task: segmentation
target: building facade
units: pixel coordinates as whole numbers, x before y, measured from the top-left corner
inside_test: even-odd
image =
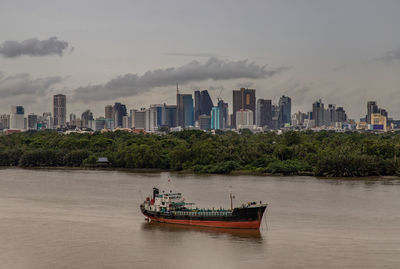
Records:
[[[53,123],[55,128],[62,128],[66,127],[66,117],[67,113],[66,108],[66,96],[62,94],[58,94],[53,96],[53,109],[54,121]]]
[[[253,114],[253,122],[255,122],[256,100],[255,93],[255,89],[250,89],[242,88],[239,90],[234,90],[233,93],[233,104],[232,111],[234,116],[232,118],[233,122],[231,122],[231,124],[233,128],[237,128],[236,116],[236,112],[242,109],[252,110]]]

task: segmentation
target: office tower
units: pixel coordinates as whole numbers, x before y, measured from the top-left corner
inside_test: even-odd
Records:
[[[378,107],[376,103],[376,101],[368,101],[367,104],[367,114],[366,118],[367,124],[371,124],[371,114],[376,113],[378,113]]]
[[[336,116],[336,105],[333,104],[329,104],[327,109],[325,110],[324,121],[324,125],[327,126],[334,126],[337,121]]]
[[[213,107],[211,111],[211,129],[216,130],[223,129],[223,115],[222,111],[220,107]]]
[[[100,117],[95,120],[94,130],[96,131],[100,131],[105,128],[106,128],[106,119],[104,117]]]
[[[377,131],[387,131],[387,117],[378,112],[379,113],[373,113],[370,115],[371,123],[369,129]]]
[[[259,99],[257,100],[256,113],[256,125],[259,127],[263,127],[272,128],[272,101],[270,100],[263,99]]]
[[[37,130],[38,118],[38,116],[34,114],[30,114],[29,116],[28,114],[28,120],[27,125],[29,126],[27,126],[29,130]]]
[[[233,93],[233,113],[234,117],[232,117],[233,122],[231,122],[232,127],[235,128],[237,127],[236,118],[236,112],[242,109],[247,109],[252,111],[253,113],[253,122],[255,122],[256,103],[255,96],[255,89],[248,89],[242,88],[239,90],[234,90]]]
[[[106,106],[105,107],[105,118],[107,119],[111,119],[115,118],[113,116],[113,107],[112,105],[108,105]]]
[[[150,104],[150,109],[155,111],[156,115],[156,125],[158,128],[162,126],[164,121],[165,113],[165,105],[159,104],[152,104],[151,106]]]
[[[280,107],[276,105],[272,105],[272,114],[271,129],[279,129],[280,127],[280,122],[281,122],[280,118],[281,114],[280,111]]]
[[[193,99],[191,94],[181,94],[177,93],[177,116],[178,126],[185,128],[185,127],[194,126],[194,116],[193,103]]]
[[[221,129],[224,129],[228,127],[228,121],[229,117],[228,110],[228,103],[226,103],[222,100],[219,100],[218,103],[218,107],[220,108],[222,116],[222,120]]]
[[[237,129],[250,127],[251,126],[254,124],[253,117],[254,112],[248,109],[242,109],[236,112],[236,119]]]
[[[289,124],[290,126],[291,120],[291,98],[284,95],[279,99],[280,117],[280,123],[279,121],[280,127],[285,127],[285,125]]]
[[[303,127],[305,119],[307,119],[307,114],[299,111],[298,112],[293,114],[292,116],[291,125],[294,127]]]
[[[69,115],[70,120],[69,118],[70,123],[74,122],[76,119],[76,115],[74,113],[70,113],[70,117]]]
[[[199,128],[202,130],[210,130],[211,124],[211,116],[205,115],[201,115],[198,120],[199,124]]]
[[[10,122],[10,129],[17,130],[22,130],[25,128],[24,117],[24,107],[22,106],[13,106],[11,107]]]
[[[211,99],[207,90],[202,90],[204,91],[196,91],[194,92],[195,100],[195,106],[194,113],[195,121],[198,121],[199,116],[202,115],[210,115],[212,107],[213,107],[213,103]]]
[[[132,127],[136,129],[146,129],[146,109],[142,108],[141,110],[133,110],[132,113],[132,119],[133,125]]]
[[[323,105],[321,98],[320,100],[313,103],[312,116],[312,120],[316,121],[315,122],[315,126],[317,127],[325,125],[324,124],[324,103]]]
[[[127,116],[127,110],[125,105],[118,102],[117,101],[114,105],[113,110],[113,114],[114,118],[115,128],[121,128],[123,125],[123,117],[126,116]]]
[[[153,132],[157,130],[158,129],[157,120],[157,108],[155,107],[151,107],[148,109],[146,109],[146,120],[145,131],[148,132]]]
[[[122,121],[122,128],[129,128],[129,117],[127,116],[123,116]]]
[[[58,94],[53,96],[53,102],[54,122],[54,127],[57,128],[62,128],[66,126],[66,96],[62,94]]]
[[[0,115],[0,121],[1,127],[0,129],[10,129],[10,115],[6,114],[2,114],[4,115]]]
[[[344,111],[343,107],[338,107],[335,112],[335,116],[336,122],[342,122],[340,123],[347,122],[347,116],[345,110]]]
[[[94,120],[93,115],[93,113],[89,110],[87,110],[83,112],[81,116],[82,123],[83,127],[88,128],[90,128],[90,122]]]
[[[162,125],[165,126],[172,128],[170,127],[176,127],[177,125],[177,106],[175,105],[164,105],[164,113],[165,117],[164,117]]]

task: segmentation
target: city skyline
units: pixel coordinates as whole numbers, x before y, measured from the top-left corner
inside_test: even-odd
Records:
[[[176,81],[181,85],[182,92],[207,89],[213,100],[220,95],[223,100],[232,103],[231,91],[242,87],[257,88],[259,98],[273,99],[285,94],[293,99],[293,110],[305,111],[311,103],[320,98],[346,107],[350,118],[358,118],[364,114],[364,104],[369,100],[375,100],[386,107],[395,118],[400,118],[400,109],[397,102],[400,82],[398,75],[400,64],[400,37],[393,35],[400,23],[398,12],[400,3],[396,1],[352,1],[327,2],[301,1],[293,3],[278,1],[258,1],[233,3],[229,1],[193,3],[179,1],[151,3],[121,1],[117,4],[109,2],[83,2],[55,3],[46,0],[42,5],[28,1],[2,1],[0,12],[0,30],[2,34],[0,42],[0,113],[8,113],[10,104],[24,104],[27,111],[38,113],[50,102],[53,94],[66,93],[71,111],[76,111],[83,106],[92,107],[95,114],[99,114],[107,103],[123,102],[133,107],[147,107],[153,103],[173,103]],[[96,3],[96,9],[91,8]]]

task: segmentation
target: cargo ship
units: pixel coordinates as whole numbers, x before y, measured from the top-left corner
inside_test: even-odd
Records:
[[[153,193],[152,197],[147,197],[145,201],[140,205],[140,209],[149,221],[154,221],[164,223],[188,225],[211,227],[224,228],[249,229],[259,229],[264,213],[267,207],[266,203],[249,202],[238,207],[233,208],[232,203],[232,194],[230,195],[231,201],[231,209],[220,208],[204,209],[197,208],[194,203],[186,203],[181,193],[172,193],[172,190],[168,193],[160,193],[158,188],[153,188]]]

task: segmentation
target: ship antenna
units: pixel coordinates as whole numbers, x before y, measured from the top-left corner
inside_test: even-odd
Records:
[[[233,201],[232,192],[230,192],[230,202],[231,210],[233,210]]]

